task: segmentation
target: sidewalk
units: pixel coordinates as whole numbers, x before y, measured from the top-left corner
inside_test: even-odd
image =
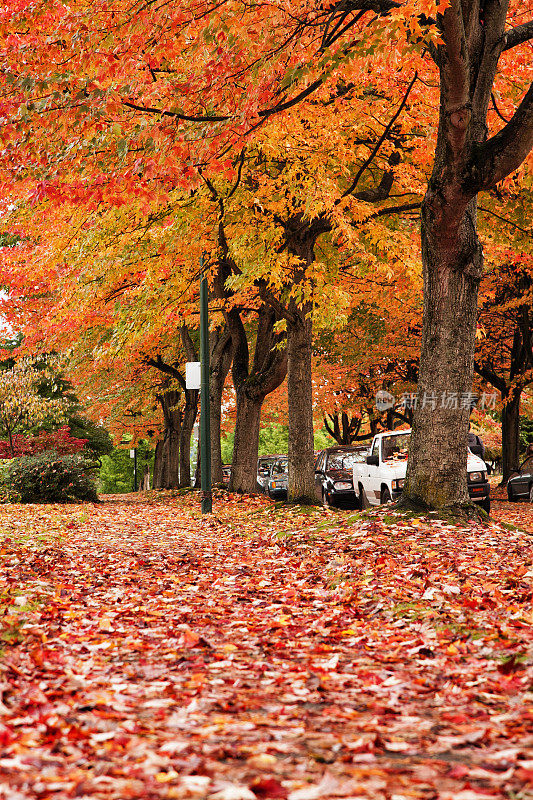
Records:
[[[322,509],[306,513],[275,510],[263,500],[216,502],[213,519],[200,518],[196,499],[186,498],[70,507],[6,506],[1,508],[4,647],[0,663],[0,742],[0,797],[6,800],[85,798],[207,798],[220,800],[351,798],[452,800],[527,797],[533,776],[532,614],[533,537],[495,525],[458,528],[424,520],[390,521],[385,511],[366,521]]]

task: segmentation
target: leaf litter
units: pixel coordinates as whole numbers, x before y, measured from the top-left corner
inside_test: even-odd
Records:
[[[206,798],[220,800],[351,798],[453,800],[532,797],[533,763],[533,539],[528,532],[493,523],[457,526],[430,519],[409,519],[379,511],[363,516],[330,511],[275,507],[264,498],[242,498],[218,492],[212,517],[201,517],[194,495],[155,499],[149,495],[134,503],[115,496],[96,506],[5,506],[0,509],[2,629],[0,668],[0,797],[8,800],[82,798]]]

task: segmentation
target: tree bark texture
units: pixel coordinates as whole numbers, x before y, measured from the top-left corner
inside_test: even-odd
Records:
[[[179,484],[180,450],[180,439],[182,423],[179,405],[181,394],[178,390],[170,389],[161,393],[158,397],[163,412],[164,428],[164,435],[162,449],[162,455],[161,488],[177,488]]]
[[[313,417],[312,382],[312,307],[309,303],[300,308],[291,308],[291,319],[287,324],[287,369],[289,417],[288,454],[289,469],[288,494],[289,501],[304,504],[316,504],[314,472],[314,440]]]
[[[179,482],[178,486],[182,488],[191,486],[191,471],[190,460],[191,438],[198,411],[198,406],[199,394],[198,390],[191,390],[185,389],[185,406],[183,410],[183,416],[180,434],[179,449]]]
[[[211,336],[210,371],[210,419],[211,441],[211,464],[212,484],[217,485],[223,485],[221,446],[221,414],[222,397],[225,383],[233,358],[233,341],[229,330],[226,326],[223,331],[216,331]]]
[[[163,483],[163,440],[159,440],[156,444],[154,458],[153,481],[153,488],[158,489],[163,488],[162,481]]]
[[[513,391],[502,409],[502,486],[506,485],[512,472],[518,470],[520,460],[519,447],[520,421],[519,423],[521,391]]]
[[[439,68],[441,85],[438,138],[433,169],[422,208],[422,252],[424,283],[424,306],[417,408],[414,417],[406,484],[401,502],[437,509],[469,503],[466,482],[466,446],[470,405],[467,398],[472,389],[478,288],[483,268],[483,253],[477,234],[476,205],[478,192],[492,187],[520,165],[533,143],[533,94],[528,92],[511,121],[498,134],[487,141],[487,115],[500,55],[505,45],[505,28],[508,0],[488,0],[481,4],[475,0],[451,0],[449,7],[438,19],[443,41],[433,52]]]
[[[424,306],[417,407],[414,415],[406,485],[403,496],[417,504],[435,508],[469,503],[466,477],[467,437],[471,405],[478,288],[481,276],[482,254],[474,223],[475,205],[471,202],[469,210],[454,228],[442,224],[440,214],[431,207],[431,199],[426,197],[422,220],[424,289]]]
[[[289,430],[288,453],[288,498],[291,503],[312,504],[317,503],[314,470],[314,440],[312,384],[312,338],[313,332],[312,319],[313,307],[312,298],[298,303],[292,296],[287,307],[287,365]],[[320,219],[308,221],[299,214],[287,221],[285,235],[288,251],[298,258],[299,265],[294,271],[294,282],[296,286],[305,284],[308,271],[315,260],[314,248],[318,237],[332,228],[329,221]]]
[[[262,393],[248,392],[246,384],[242,384],[237,392],[237,407],[231,477],[230,482],[230,491],[253,493],[258,491],[257,478],[257,469],[259,438],[261,411],[264,400]]]

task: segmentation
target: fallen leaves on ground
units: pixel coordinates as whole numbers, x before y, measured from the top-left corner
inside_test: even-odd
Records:
[[[95,506],[5,506],[0,509],[3,629],[0,668],[0,797],[8,800],[82,798],[208,798],[214,800],[369,798],[376,800],[476,800],[529,797],[533,771],[532,629],[533,539],[529,533],[496,524],[460,526],[375,512],[365,517],[322,509],[278,508],[262,498],[238,498],[219,493],[212,517],[201,517],[194,495],[125,502],[117,497]]]

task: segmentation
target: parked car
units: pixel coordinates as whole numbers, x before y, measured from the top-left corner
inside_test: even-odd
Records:
[[[509,479],[507,487],[508,500],[512,502],[522,499],[527,499],[533,503],[533,455],[529,455],[519,468],[518,472],[512,473]]]
[[[288,458],[280,458],[271,466],[269,479],[267,485],[267,494],[273,499],[287,499],[288,495]]]
[[[378,434],[374,437],[370,451],[363,463],[355,463],[353,470],[354,488],[360,500],[361,508],[367,508],[371,505],[378,505],[395,500],[401,496],[405,480],[411,430],[402,431],[389,431]],[[479,457],[468,451],[467,460],[467,485],[470,499],[476,503],[488,513],[490,512],[490,487],[487,476],[486,463]]]
[[[272,465],[278,461],[282,456],[275,454],[271,455],[259,457],[257,467],[257,482],[259,491],[266,493]]]
[[[324,450],[319,453],[315,464],[315,483],[317,498],[322,501],[324,505],[358,504],[358,499],[353,486],[353,468],[355,463],[364,462],[368,450],[367,446],[342,446],[338,445]]]
[[[223,479],[223,483],[225,484],[229,484],[230,479],[231,475],[231,465],[223,465],[222,467]]]

